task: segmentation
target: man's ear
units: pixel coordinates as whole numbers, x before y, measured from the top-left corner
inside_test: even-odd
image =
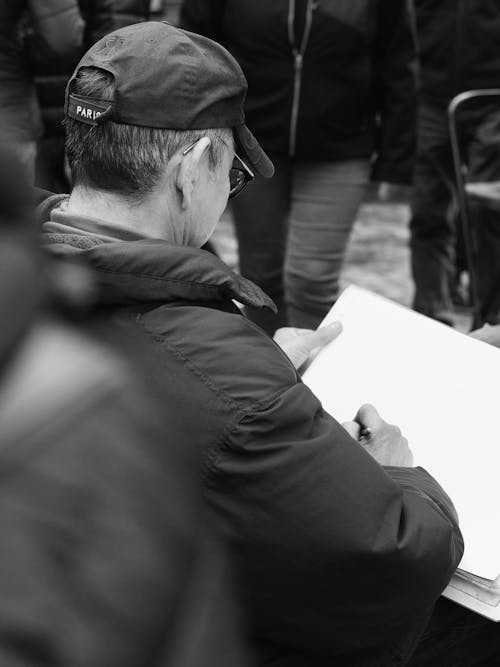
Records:
[[[203,167],[203,163],[206,158],[206,154],[211,142],[208,137],[202,137],[185,155],[181,155],[181,158],[177,168],[176,179],[176,187],[180,194],[182,199],[182,208],[186,209],[190,207],[192,203],[193,193],[200,176]]]

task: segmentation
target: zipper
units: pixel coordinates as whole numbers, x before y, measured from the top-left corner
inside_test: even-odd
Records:
[[[297,128],[302,78],[303,55],[297,52],[294,56],[294,85],[290,127],[289,148],[289,153],[290,157],[295,156]]]
[[[316,0],[308,0],[307,5],[305,27],[300,46],[297,46],[295,37],[294,26],[296,6],[296,0],[289,0],[288,23],[288,37],[294,60],[294,84],[290,124],[289,145],[289,157],[295,156],[297,130],[302,82],[302,75],[304,55],[309,40],[314,10],[316,9]]]

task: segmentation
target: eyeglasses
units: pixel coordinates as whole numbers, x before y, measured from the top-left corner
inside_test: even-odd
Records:
[[[236,154],[235,155],[229,175],[230,183],[230,190],[228,199],[234,198],[236,196],[255,178],[254,174],[244,161]]]
[[[236,153],[229,173],[230,189],[228,199],[232,199],[240,193],[248,183],[252,181],[255,177],[253,172],[243,160]],[[194,147],[199,140],[198,138],[197,140],[190,144],[182,153],[183,156],[189,153]]]

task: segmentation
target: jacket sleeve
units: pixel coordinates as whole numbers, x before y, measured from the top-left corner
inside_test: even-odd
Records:
[[[379,664],[374,657],[380,656],[382,664],[392,664],[393,656],[405,657],[424,628],[437,598],[446,586],[461,557],[463,545],[452,503],[437,483],[423,469],[381,468],[320,405],[318,399],[300,382],[243,416],[210,474],[216,479],[209,497],[222,517],[241,557],[247,597],[258,627],[257,636],[269,642],[332,657],[347,653],[360,658],[360,664]]]
[[[180,17],[180,27],[187,30],[206,36],[220,43],[224,42],[223,29],[223,21],[226,1],[222,0],[184,0],[181,8]]]
[[[374,180],[405,184],[411,184],[416,146],[416,123],[417,101],[416,74],[416,52],[415,37],[409,12],[407,0],[379,0],[378,7],[376,45],[376,54],[374,66],[376,104],[379,121],[378,136],[376,148],[377,156],[373,171]]]
[[[29,0],[29,8],[32,21],[32,42],[30,46],[35,56],[37,61],[49,61],[61,58],[66,59],[71,63],[80,55],[83,44],[85,23],[82,18],[77,0],[49,0],[43,3],[36,0]]]

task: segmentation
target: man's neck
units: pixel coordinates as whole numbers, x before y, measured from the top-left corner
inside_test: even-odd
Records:
[[[151,238],[169,240],[164,237],[169,226],[165,224],[165,216],[169,215],[169,211],[161,211],[158,201],[153,198],[144,198],[140,203],[131,203],[130,201],[110,193],[106,193],[75,186],[67,203],[66,211],[70,214],[91,218],[97,221],[104,221],[108,230],[117,227],[117,238],[119,238],[118,230],[128,230],[144,238]]]

